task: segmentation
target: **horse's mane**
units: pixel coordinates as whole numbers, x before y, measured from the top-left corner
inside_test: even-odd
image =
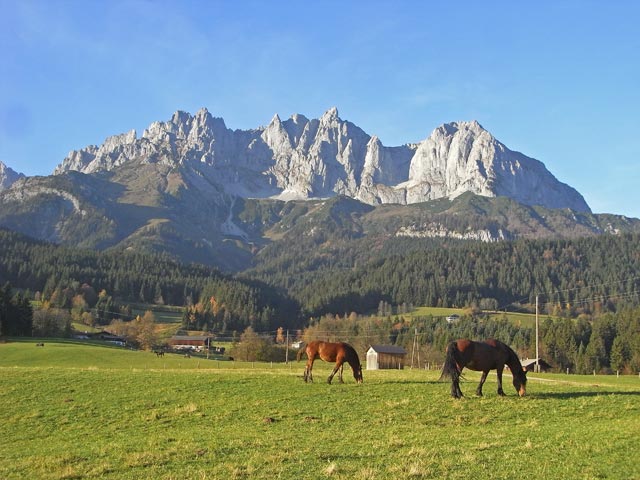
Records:
[[[517,376],[521,383],[526,384],[527,379],[523,369],[522,365],[518,356],[512,348],[502,342],[498,342],[502,347],[508,354],[508,358],[506,363],[509,367],[511,371],[512,375]]]
[[[349,351],[350,355],[353,355],[354,359],[354,360],[359,366],[360,360],[359,362],[359,357],[354,347],[347,343],[343,343],[343,344],[345,347],[345,349]]]

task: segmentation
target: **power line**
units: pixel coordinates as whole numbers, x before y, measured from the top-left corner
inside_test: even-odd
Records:
[[[636,276],[630,278],[604,283],[592,285],[588,285],[560,290],[556,290],[549,294],[542,293],[536,294],[547,298],[551,295],[565,295],[571,292],[587,289],[591,289],[603,287],[608,287],[616,285],[640,280],[640,276]],[[585,305],[600,300],[606,300],[614,298],[629,298],[635,295],[640,295],[640,290],[632,290],[634,291],[608,295],[600,294],[589,298],[585,298],[571,303],[576,304]],[[512,301],[497,308],[498,312],[516,303],[528,302],[531,297],[527,296]],[[558,303],[551,300],[548,300],[547,302],[540,304],[545,307],[550,305],[552,306]]]

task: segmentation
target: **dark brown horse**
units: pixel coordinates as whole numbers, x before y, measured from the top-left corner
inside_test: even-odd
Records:
[[[361,365],[356,351],[351,345],[342,342],[334,343],[319,341],[312,341],[298,351],[297,360],[300,361],[305,352],[308,358],[304,373],[304,380],[313,382],[312,371],[314,360],[318,358],[327,362],[335,362],[335,367],[327,379],[330,385],[335,374],[339,372],[339,382],[344,384],[342,376],[343,364],[348,363],[352,368],[354,377],[357,383],[362,383],[363,379]]]
[[[463,395],[460,389],[459,382],[463,368],[482,372],[480,382],[476,390],[477,395],[482,396],[482,387],[490,370],[496,370],[498,382],[498,395],[504,396],[505,394],[502,388],[502,375],[505,364],[510,368],[513,378],[513,385],[520,396],[524,396],[526,392],[526,372],[523,368],[516,353],[507,345],[497,340],[489,339],[483,342],[477,342],[466,339],[459,339],[450,343],[447,348],[445,361],[440,379],[450,378],[452,382],[451,387],[451,395],[455,398],[461,398]]]

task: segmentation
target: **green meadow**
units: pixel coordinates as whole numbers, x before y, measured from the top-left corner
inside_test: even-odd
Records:
[[[318,360],[314,367],[315,384],[302,382],[303,363],[275,364],[224,362],[167,354],[162,358],[150,353],[96,345],[44,340],[45,347],[36,347],[33,341],[0,343],[0,478],[7,479],[295,479],[371,479],[434,478],[457,479],[482,478],[507,479],[619,479],[640,478],[637,450],[640,427],[640,379],[636,376],[585,376],[550,374],[529,374],[528,396],[519,398],[506,377],[506,397],[496,397],[495,373],[490,375],[481,398],[473,395],[479,375],[468,371],[461,387],[467,397],[456,401],[449,396],[449,383],[438,382],[439,372],[422,370],[364,371],[364,384],[356,385],[349,368],[345,368],[345,384],[328,385],[324,380],[332,367]]]

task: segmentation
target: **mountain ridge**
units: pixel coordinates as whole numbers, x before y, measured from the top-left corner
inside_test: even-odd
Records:
[[[579,211],[591,211],[584,199],[575,189],[557,180],[541,162],[509,149],[497,140],[476,121],[447,123],[436,128],[428,138],[418,143],[388,147],[353,123],[340,119],[337,108],[333,107],[316,120],[296,113],[283,122],[276,113],[267,125],[251,130],[229,130],[221,118],[213,117],[205,107],[194,115],[181,111],[175,112],[169,121],[152,123],[138,139],[134,130],[107,138],[101,146],[92,145],[72,152],[55,168],[54,175],[74,170],[86,173],[109,171],[131,161],[151,163],[158,162],[174,167],[189,165],[230,195],[246,197],[290,199],[324,198],[336,195],[346,195],[372,205],[389,203],[412,204],[445,197],[453,198],[467,191],[486,196],[508,196],[528,205],[539,205],[551,208],[569,208]]]

